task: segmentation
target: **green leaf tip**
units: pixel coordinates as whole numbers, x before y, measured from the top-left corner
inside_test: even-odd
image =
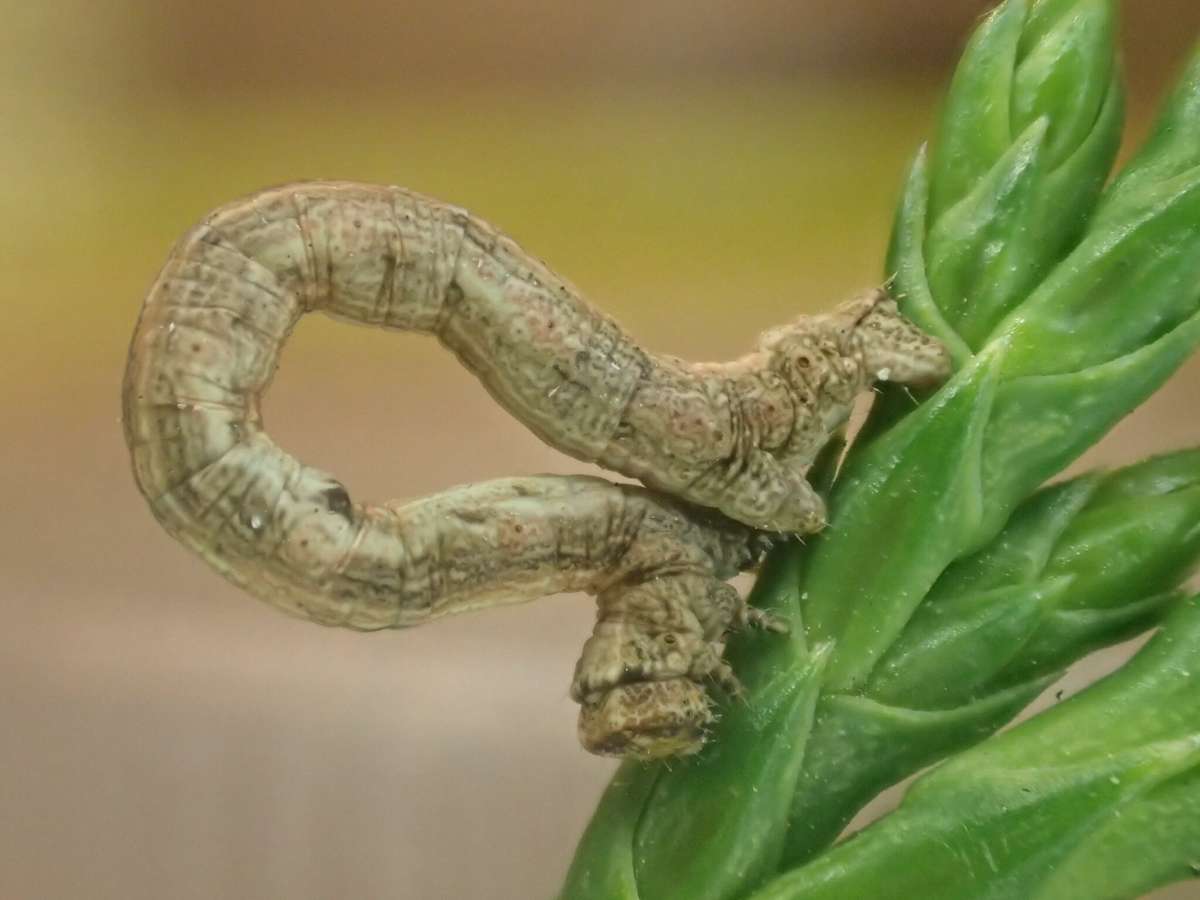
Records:
[[[894,253],[893,266],[909,269],[904,289],[920,283],[911,254],[921,247],[929,298],[962,341],[977,350],[1000,322],[1072,247],[1096,203],[1118,149],[1123,116],[1123,94],[1114,55],[1115,9],[1107,0],[1004,2],[983,21],[968,44],[950,86],[928,174],[923,215],[899,218],[892,248],[907,250],[907,260]],[[905,203],[914,212],[921,206],[911,197]],[[923,228],[923,235],[903,232]]]

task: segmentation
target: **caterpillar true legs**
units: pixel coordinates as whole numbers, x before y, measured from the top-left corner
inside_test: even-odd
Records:
[[[444,614],[578,588],[598,595],[599,620],[578,667],[571,693],[582,703],[581,736],[597,752],[652,756],[698,749],[708,717],[705,680],[735,684],[720,658],[726,631],[747,619],[742,600],[723,581],[756,561],[768,540],[763,531],[808,532],[821,527],[825,510],[803,476],[815,455],[848,414],[855,396],[874,378],[930,383],[946,375],[949,360],[940,346],[904,320],[881,292],[767,333],[754,353],[726,365],[692,365],[647,353],[568,285],[511,241],[465,212],[396,188],[313,182],[268,190],[216,211],[177,244],[146,300],[133,340],[124,391],[124,422],[138,484],[163,527],[244,588],[288,611],[324,623],[368,629],[413,625]],[[338,481],[295,460],[269,440],[258,410],[287,336],[302,314],[316,309],[362,323],[434,334],[470,368],[499,402],[546,441],[573,455],[639,478],[655,491],[580,477],[506,479],[461,488],[401,506],[354,503]]]

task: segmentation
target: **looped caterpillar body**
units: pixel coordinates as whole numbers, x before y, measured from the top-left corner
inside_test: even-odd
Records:
[[[825,509],[803,476],[816,453],[845,419],[857,394],[875,378],[931,383],[947,375],[949,360],[941,346],[904,320],[882,292],[874,292],[823,316],[802,319],[764,335],[756,351],[732,363],[696,365],[646,352],[570,286],[510,240],[465,211],[398,188],[344,183],[303,183],[267,190],[216,210],[176,245],[145,301],[131,345],[123,397],[125,430],[137,483],[162,526],[239,586],[289,612],[326,624],[371,629],[414,625],[442,615],[569,590],[584,590],[598,596],[599,619],[577,668],[571,694],[581,702],[580,739],[593,752],[654,757],[698,750],[711,717],[703,682],[712,678],[735,690],[736,681],[720,658],[727,631],[756,619],[725,580],[758,561],[773,532],[811,532],[822,526]],[[303,314],[317,310],[357,322],[433,334],[476,374],[495,399],[553,447],[643,480],[650,490],[584,477],[517,477],[463,487],[405,505],[354,503],[336,478],[294,460],[265,434],[259,410],[287,336]]]

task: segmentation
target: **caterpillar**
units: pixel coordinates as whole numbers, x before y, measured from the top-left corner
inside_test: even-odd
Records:
[[[314,181],[269,189],[217,209],[178,241],[148,294],[133,335],[123,388],[123,422],[137,486],[164,529],[249,593],[314,622],[366,630],[412,626],[446,615],[575,589],[597,597],[598,619],[576,668],[570,694],[580,704],[579,735],[585,748],[595,753],[649,758],[696,752],[713,721],[709,682],[736,693],[738,681],[721,658],[727,633],[750,624],[780,631],[784,624],[747,606],[726,580],[757,563],[775,535],[820,530],[826,509],[804,477],[815,456],[846,418],[857,395],[877,379],[933,385],[949,373],[944,347],[907,321],[882,289],[767,332],[750,354],[727,364],[691,364],[644,350],[570,285],[500,232],[465,211],[397,187]],[[581,476],[507,478],[461,487],[405,504],[354,502],[338,480],[297,460],[270,440],[259,409],[287,337],[303,314],[316,311],[355,322],[434,335],[479,379],[495,400],[546,442],[571,455],[639,479],[645,488]]]

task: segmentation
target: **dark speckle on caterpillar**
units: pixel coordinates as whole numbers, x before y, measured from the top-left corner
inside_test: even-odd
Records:
[[[950,372],[943,347],[906,321],[882,290],[767,332],[752,353],[725,364],[691,364],[645,351],[564,281],[493,228],[461,210],[398,188],[345,183],[299,183],[265,191],[218,209],[179,241],[148,295],[132,341],[124,388],[124,423],[137,483],[163,527],[242,588],[289,612],[325,624],[371,629],[412,626],[442,615],[577,589],[597,596],[599,618],[576,669],[571,695],[581,703],[580,740],[595,753],[649,757],[695,752],[712,719],[706,685],[712,680],[735,692],[738,682],[721,658],[726,634],[747,624],[782,626],[749,608],[725,580],[756,563],[775,533],[810,533],[824,526],[824,506],[804,477],[816,454],[845,420],[857,395],[874,380],[935,384]],[[512,478],[472,485],[401,505],[353,502],[340,482],[280,450],[263,429],[259,408],[286,338],[302,314],[317,310],[353,321],[434,335],[477,376],[495,399],[546,442],[576,457],[640,479],[645,489],[582,476]]]

